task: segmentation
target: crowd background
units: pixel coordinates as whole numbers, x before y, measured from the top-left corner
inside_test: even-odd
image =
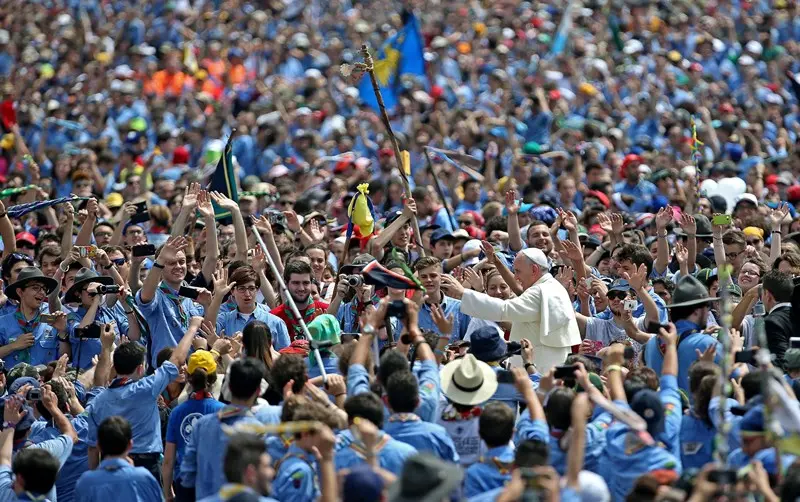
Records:
[[[799,432],[800,345],[792,341],[798,319],[793,280],[800,274],[800,165],[798,161],[800,5],[788,0],[679,2],[618,1],[514,2],[186,1],[75,1],[4,1],[0,7],[0,233],[3,248],[0,338],[5,400],[0,445],[0,500],[264,500],[412,500],[685,500],[747,499],[796,500],[800,478],[791,439]],[[361,44],[370,46],[399,149],[409,151],[408,187],[365,76],[339,67],[362,61]],[[361,211],[354,238],[346,238],[355,194],[369,194],[371,211]],[[323,358],[317,361],[286,295],[296,301]],[[208,183],[229,162],[236,190]],[[503,314],[481,315],[497,305],[486,297],[511,305]],[[268,261],[273,261],[289,289],[283,292]],[[221,428],[234,423],[244,430],[231,438]]]

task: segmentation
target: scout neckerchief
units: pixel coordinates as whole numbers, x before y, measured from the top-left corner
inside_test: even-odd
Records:
[[[18,496],[18,500],[22,500],[36,502],[43,502],[48,500],[46,495],[35,495],[28,491],[25,491]]]
[[[365,445],[361,442],[357,441],[352,441],[348,446],[359,456],[366,459],[367,451]],[[374,448],[372,453],[376,455],[387,445],[391,438],[388,434],[384,434]]]
[[[481,457],[479,461],[481,463],[496,468],[500,474],[505,476],[510,474],[513,467],[513,462],[509,462],[503,461],[496,457],[487,458]]]
[[[210,398],[213,398],[212,394],[205,390],[201,391],[195,392],[191,394],[191,398],[197,400],[202,400]]]
[[[351,301],[349,305],[352,316],[353,316],[352,325],[353,328],[357,328],[359,325],[359,320],[363,312],[368,305],[376,305],[380,300],[377,295],[373,295],[368,303],[361,302],[357,296]]]
[[[294,440],[294,434],[280,433],[278,437],[282,444],[284,448],[288,449],[290,447]]]
[[[415,422],[420,421],[420,417],[413,413],[395,413],[389,417],[389,422]]]
[[[120,388],[124,386],[134,382],[134,380],[130,378],[126,377],[118,377],[113,380],[109,386],[109,388]]]
[[[29,321],[25,319],[19,306],[14,313],[14,317],[17,321],[22,331],[22,335],[29,334],[34,334],[39,325],[40,313],[38,310],[33,318]],[[30,363],[31,359],[31,348],[29,347],[18,351],[17,362],[23,362]]]
[[[465,411],[459,411],[450,403],[443,411],[441,416],[442,420],[449,422],[454,421],[463,421],[470,420],[481,416],[481,408],[477,406]]]
[[[679,332],[678,345],[690,335],[700,332],[699,326],[692,322],[684,319],[682,319],[675,322],[677,332]],[[665,355],[666,345],[659,337],[658,342],[658,347],[661,354],[663,357]]]
[[[181,322],[181,325],[184,329],[188,327],[189,322],[188,316],[184,309],[182,305],[182,298],[175,293],[173,291],[166,283],[162,282],[159,286],[159,289],[164,293],[166,297],[174,303],[178,310]]]
[[[234,405],[227,405],[221,409],[217,412],[217,416],[219,420],[224,420],[236,417],[251,416],[252,414],[251,410],[246,407]]]
[[[294,316],[293,312],[289,305],[285,303],[285,313],[289,324],[294,332],[293,340],[298,339],[305,339],[306,337],[298,321]],[[313,300],[302,312],[303,321],[307,324],[311,322],[318,315],[318,309],[315,302]]]
[[[219,494],[219,498],[223,501],[228,501],[240,495],[253,492],[252,488],[245,485],[239,484],[230,483],[225,485],[220,489]]]

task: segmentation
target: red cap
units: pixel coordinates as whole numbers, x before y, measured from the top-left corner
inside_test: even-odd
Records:
[[[627,169],[629,165],[633,162],[637,162],[639,163],[643,162],[643,158],[636,154],[627,154],[624,158],[621,164],[619,174],[620,178],[625,178]]]
[[[599,191],[591,190],[586,193],[585,197],[593,197],[599,200],[607,209],[610,208],[611,203],[607,195]]]
[[[722,103],[719,107],[720,114],[721,113],[726,114],[730,114],[734,113],[734,109],[732,105],[729,103]]]
[[[36,237],[31,233],[26,231],[22,231],[24,232],[17,233],[14,239],[18,242],[20,241],[27,242],[34,246],[36,245],[37,241]]]
[[[787,189],[786,196],[788,201],[794,203],[800,201],[800,185],[793,185]]]
[[[441,86],[435,85],[431,87],[430,96],[435,100],[437,100],[441,98],[444,92],[443,88]]]
[[[379,156],[383,156],[394,157],[394,150],[390,148],[383,148],[379,150]]]
[[[336,163],[333,172],[336,174],[340,174],[346,171],[346,169],[350,167],[352,165],[353,161],[352,159],[343,159],[345,160],[341,160]]]
[[[188,164],[189,160],[189,154],[188,149],[184,146],[180,146],[174,149],[172,162],[176,165]]]
[[[778,91],[780,87],[777,83],[770,83],[764,86],[773,92],[778,92]]]
[[[767,185],[777,185],[778,178],[778,174],[769,174],[771,175],[767,175],[764,179],[764,183]]]
[[[689,70],[693,72],[701,72],[703,71],[703,67],[700,63],[696,62],[694,62],[689,66]]]
[[[549,90],[548,97],[550,100],[557,100],[561,98],[561,94],[559,90],[558,89],[554,89],[550,91]]]

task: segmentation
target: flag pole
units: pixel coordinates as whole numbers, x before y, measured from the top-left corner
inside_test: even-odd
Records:
[[[380,111],[381,119],[393,146],[395,160],[402,179],[407,196],[411,197],[411,191],[408,179],[401,161],[401,153],[397,139],[393,132],[380,89],[379,83],[375,74],[373,59],[366,44],[363,44],[360,52],[364,59],[364,63],[359,63],[355,65],[356,69],[366,72],[369,74],[372,85]],[[426,253],[423,247],[419,226],[416,214],[412,214],[411,220],[411,224],[415,234],[415,239],[418,245],[419,256],[424,257]]]
[[[434,186],[443,204],[447,214],[448,218],[451,222],[455,221],[453,217],[451,209],[449,203],[445,197],[443,190],[440,184],[440,180],[437,178],[433,168],[432,162],[430,158],[430,154],[427,146],[423,148],[426,160],[427,167],[429,171],[430,176],[432,177]]]

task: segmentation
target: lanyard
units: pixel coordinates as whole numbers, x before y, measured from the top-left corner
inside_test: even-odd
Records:
[[[35,317],[30,321],[26,320],[22,314],[20,308],[17,308],[14,314],[14,317],[17,321],[23,335],[28,334],[33,334],[39,326],[40,313],[37,311]],[[18,351],[17,362],[23,362],[30,363],[31,359],[31,347],[26,348]]]
[[[174,303],[178,310],[181,322],[182,327],[187,328],[188,326],[188,317],[182,305],[182,298],[173,292],[171,288],[162,282],[159,286],[159,289],[164,293],[166,297]]]

